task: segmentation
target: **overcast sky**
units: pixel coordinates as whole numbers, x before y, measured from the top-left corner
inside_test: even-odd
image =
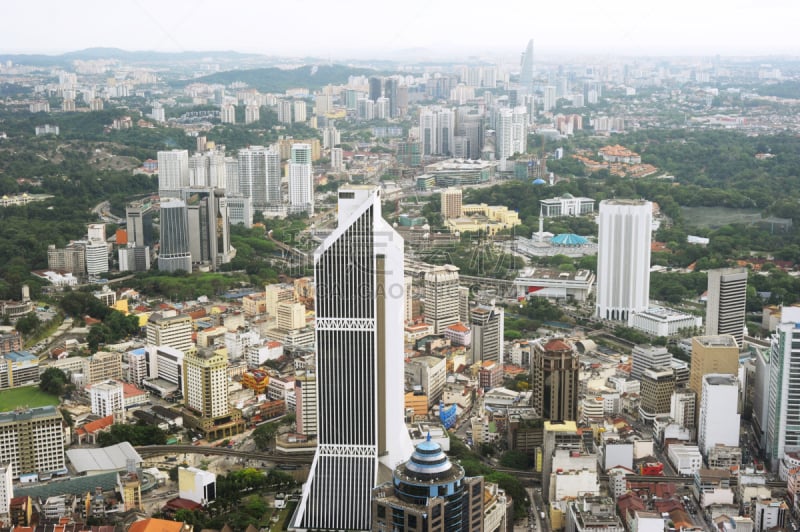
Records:
[[[0,3],[0,53],[56,53],[98,46],[137,50],[179,51],[196,50],[231,50],[293,56],[310,55],[335,58],[388,56],[410,49],[427,49],[439,55],[453,56],[519,54],[533,37],[537,54],[573,53],[627,55],[714,55],[800,54],[800,42],[795,27],[800,19],[800,0],[783,0],[381,0],[92,0],[48,1],[7,0]]]

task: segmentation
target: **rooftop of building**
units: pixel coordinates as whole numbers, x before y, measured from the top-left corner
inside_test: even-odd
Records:
[[[4,355],[4,358],[12,362],[16,363],[30,361],[38,361],[38,357],[34,355],[27,351],[12,351]]]
[[[693,340],[705,347],[724,347],[728,348],[733,347],[738,347],[735,337],[731,335],[709,335],[707,336],[697,336],[693,337]]]
[[[61,414],[57,411],[56,406],[48,405],[45,406],[27,409],[21,409],[5,412],[0,412],[0,424],[5,423],[12,423],[31,420],[34,419],[57,417],[61,418]]]
[[[181,531],[185,525],[180,522],[169,520],[154,518],[150,518],[135,522],[128,527],[128,532],[181,532]]]
[[[104,470],[108,471],[122,470],[127,467],[128,460],[134,460],[137,465],[141,463],[142,459],[129,442],[124,442],[107,447],[96,449],[71,449],[66,451],[67,456],[78,474],[90,471]]]
[[[738,386],[738,380],[736,376],[731,374],[707,374],[703,376],[703,380],[711,386]]]

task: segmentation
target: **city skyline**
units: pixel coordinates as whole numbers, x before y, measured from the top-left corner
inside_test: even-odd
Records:
[[[4,6],[5,18],[21,22],[8,25],[0,39],[0,53],[60,53],[94,47],[112,47],[135,51],[232,51],[298,57],[312,54],[325,58],[415,58],[491,54],[518,61],[529,39],[534,39],[534,59],[552,54],[567,53],[626,55],[751,55],[800,54],[800,44],[790,38],[793,21],[800,18],[800,5],[786,0],[771,0],[757,4],[746,0],[728,3],[722,10],[714,3],[691,3],[686,0],[660,4],[619,0],[598,4],[574,0],[565,4],[540,4],[510,5],[491,13],[487,24],[486,7],[473,0],[457,4],[408,1],[396,16],[383,16],[380,8],[360,0],[350,0],[343,5],[311,1],[303,4],[303,26],[278,22],[292,14],[272,4],[251,4],[238,1],[226,4],[231,24],[220,24],[219,11],[193,2],[157,3],[151,0],[142,0],[103,5],[103,19],[92,16],[99,4],[85,0],[73,3],[48,5],[48,16],[42,17],[40,5],[17,2]],[[354,24],[356,31],[342,32],[345,26]],[[36,32],[29,31],[35,22]]]

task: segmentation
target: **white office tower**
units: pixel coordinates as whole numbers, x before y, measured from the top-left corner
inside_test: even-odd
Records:
[[[306,122],[307,118],[307,108],[305,100],[299,100],[294,102],[294,122],[299,123]]]
[[[800,401],[800,380],[795,376],[800,374],[800,308],[783,306],[781,310],[781,322],[772,336],[768,364],[765,369],[768,373],[768,392],[766,396],[766,420],[762,427],[765,440],[765,453],[771,464],[774,472],[779,461],[783,459],[785,454],[800,451],[800,424],[797,420]]]
[[[105,224],[101,223],[95,223],[93,224],[88,224],[87,229],[87,235],[89,240],[96,240],[106,242],[106,229]]]
[[[548,85],[543,88],[543,112],[547,112],[552,110],[555,108],[557,99],[556,90],[555,86]]]
[[[291,161],[289,165],[289,213],[307,212],[309,216],[313,216],[314,212],[314,197],[311,152],[311,146],[308,144],[293,144],[291,150]]]
[[[597,295],[596,314],[599,318],[627,322],[632,313],[646,310],[649,304],[652,204],[644,200],[611,199],[600,202],[598,223],[599,227],[597,273]]]
[[[452,265],[436,266],[430,271],[425,272],[424,281],[425,293],[424,310],[425,322],[434,327],[434,334],[444,334],[445,329],[459,321],[459,268]]]
[[[527,149],[527,128],[528,116],[525,107],[521,106],[516,106],[512,112],[512,154],[525,153]]]
[[[671,364],[672,356],[666,348],[661,346],[655,346],[648,344],[640,344],[633,347],[632,354],[632,363],[630,375],[631,379],[641,380],[645,370],[654,367],[666,367]]]
[[[238,194],[227,194],[228,212],[230,225],[242,225],[246,228],[251,228],[253,224],[253,212],[251,198]]]
[[[404,423],[403,387],[404,371],[403,338],[403,307],[404,261],[403,240],[382,217],[380,189],[368,186],[345,186],[339,189],[338,227],[315,252],[316,359],[318,406],[318,445],[300,503],[292,520],[292,529],[370,530],[371,520],[371,489],[390,478],[393,468],[410,456],[414,450]]]
[[[339,131],[334,127],[325,127],[322,131],[323,148],[333,148],[341,143],[341,135]]]
[[[702,397],[700,407],[698,433],[698,445],[702,454],[707,457],[710,450],[716,445],[739,447],[740,415],[738,410],[739,400],[739,384],[736,376],[728,374],[708,374],[703,376],[702,389]]]
[[[727,334],[735,337],[740,348],[743,344],[745,325],[746,297],[748,272],[746,268],[727,268],[708,270],[708,292],[706,314],[706,335],[718,335]]]
[[[188,150],[176,150],[167,151],[158,151],[157,156],[158,166],[159,196],[163,198],[166,197],[179,197],[181,188],[189,185],[189,159]]]
[[[239,176],[238,167],[238,160],[233,157],[224,157],[225,175],[225,189],[228,194],[240,193],[239,183],[238,174]]]
[[[276,147],[251,146],[238,151],[238,172],[239,192],[246,197],[250,198],[254,209],[261,210],[271,207],[279,207],[282,201],[281,190],[281,180],[280,153]]]
[[[123,385],[115,381],[109,381],[96,384],[90,387],[91,408],[92,414],[102,417],[106,417],[112,415],[116,412],[120,412],[124,411]]]
[[[158,258],[158,270],[171,272],[181,271],[192,272],[192,265],[188,229],[188,213],[186,203],[181,200],[170,200],[161,204],[160,213],[160,248]]]
[[[496,121],[495,138],[495,148],[496,158],[502,160],[506,159],[514,154],[513,135],[513,111],[508,108],[503,108],[499,110]]]
[[[86,272],[90,276],[96,276],[105,273],[109,271],[108,248],[108,244],[103,240],[88,240],[85,244]]]
[[[343,148],[331,148],[331,169],[334,171],[340,171],[344,170]]]

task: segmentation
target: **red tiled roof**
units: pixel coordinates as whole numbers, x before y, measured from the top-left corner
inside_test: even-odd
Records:
[[[108,427],[113,424],[113,415],[110,415],[91,422],[75,430],[79,434],[91,434]]]

